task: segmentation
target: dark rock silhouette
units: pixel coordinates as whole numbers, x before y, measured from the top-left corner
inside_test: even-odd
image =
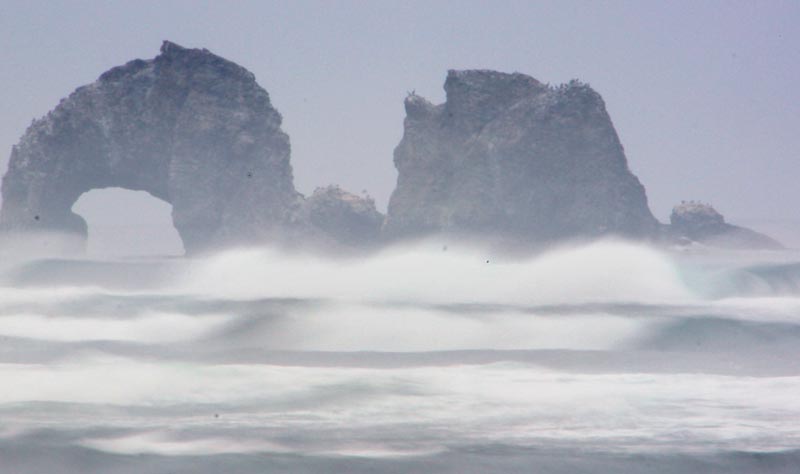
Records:
[[[394,161],[399,173],[397,186],[390,200],[385,231],[390,238],[422,236],[433,233],[449,233],[508,238],[534,243],[573,238],[587,238],[608,235],[648,238],[657,236],[660,226],[649,210],[644,188],[628,168],[623,150],[600,95],[587,86],[576,81],[556,88],[549,87],[526,75],[481,70],[449,71],[444,87],[447,99],[444,104],[434,105],[413,93],[407,97],[404,136],[395,150]]]
[[[174,223],[189,253],[217,244],[269,240],[302,231],[303,223],[298,223],[295,214],[302,204],[302,197],[295,191],[289,158],[290,148],[288,136],[281,130],[281,116],[271,105],[268,93],[256,83],[253,73],[206,50],[184,48],[166,41],[155,60],[135,60],[104,73],[95,83],[79,88],[42,119],[35,121],[12,151],[9,169],[3,180],[0,228],[15,231],[56,231],[86,236],[86,223],[70,209],[82,193],[98,188],[115,187],[145,191],[172,204]]]
[[[670,217],[670,226],[669,230],[673,236],[681,241],[697,242],[716,247],[736,249],[779,249],[783,247],[780,243],[770,237],[747,228],[737,226],[726,223],[724,217],[710,205],[693,201],[688,201],[674,207]]]

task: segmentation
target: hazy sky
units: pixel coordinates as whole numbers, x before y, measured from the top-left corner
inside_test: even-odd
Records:
[[[800,1],[539,2],[520,1],[289,1],[281,2],[95,1],[46,2],[0,0],[0,169],[5,169],[10,150],[33,118],[41,117],[78,86],[94,81],[104,70],[134,58],[154,58],[164,38],[189,47],[205,47],[252,70],[284,118],[284,129],[290,134],[296,183],[300,191],[308,193],[316,186],[335,182],[357,193],[366,188],[384,209],[396,179],[391,155],[402,134],[403,98],[412,89],[438,103],[444,100],[442,85],[448,68],[483,68],[523,72],[544,82],[559,83],[579,77],[601,93],[625,148],[630,166],[646,187],[651,207],[658,218],[666,222],[671,206],[683,199],[710,201],[731,220],[757,218],[800,220],[800,162]]]

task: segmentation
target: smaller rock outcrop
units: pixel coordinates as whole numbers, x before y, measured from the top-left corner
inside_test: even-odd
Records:
[[[379,243],[381,227],[383,223],[384,217],[376,208],[374,200],[368,196],[361,197],[343,190],[338,186],[333,185],[325,187],[317,188],[311,196],[304,200],[302,215],[314,228],[320,231],[329,239],[338,244],[356,248],[370,247]]]
[[[696,242],[716,247],[735,249],[779,249],[783,247],[780,243],[770,237],[747,228],[737,226],[726,223],[724,217],[709,204],[692,201],[685,201],[674,207],[670,217],[670,232],[672,236],[680,241]]]

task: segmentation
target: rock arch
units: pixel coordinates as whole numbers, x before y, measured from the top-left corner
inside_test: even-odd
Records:
[[[280,128],[282,117],[271,105],[269,96],[249,71],[204,49],[189,49],[164,41],[159,55],[151,60],[135,60],[105,72],[95,83],[79,88],[42,119],[35,121],[12,151],[8,172],[3,178],[0,229],[23,232],[50,231],[71,233],[86,238],[88,228],[82,218],[71,211],[73,204],[84,193],[94,189],[114,187],[147,192],[173,205],[173,221],[189,253],[221,243],[236,243],[275,237],[293,226],[294,213],[303,200],[293,186],[289,138]]]

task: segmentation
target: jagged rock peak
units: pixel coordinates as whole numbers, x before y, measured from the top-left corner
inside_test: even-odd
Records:
[[[410,118],[426,117],[435,111],[435,106],[425,98],[416,94],[415,92],[410,92],[405,99],[404,104],[407,116]]]
[[[546,86],[532,77],[519,73],[506,73],[490,70],[448,70],[444,86],[449,99],[457,99],[457,95],[461,92],[473,93],[479,91],[492,94],[521,93],[525,94],[545,90]]]
[[[529,76],[484,70],[450,71],[445,81],[446,102],[436,106],[413,93],[404,100],[407,113],[403,138],[395,150],[394,160],[398,171],[398,185],[390,200],[385,230],[390,237],[415,236],[438,232],[509,236],[532,242],[613,234],[642,237],[656,236],[660,227],[648,208],[644,189],[628,168],[624,152],[600,96],[587,85],[574,81],[564,86],[550,87]]]
[[[446,101],[444,105],[444,112],[451,120],[452,125],[474,131],[493,119],[501,112],[508,109],[522,99],[536,96],[547,91],[547,87],[531,77],[517,73],[510,74],[487,70],[450,70],[445,81],[444,88],[446,95]]]
[[[725,218],[717,211],[711,205],[697,201],[684,201],[673,208],[670,218],[670,224],[676,227],[695,228],[701,227],[714,228],[725,225]]]
[[[164,40],[160,49],[160,54],[151,60],[135,59],[121,66],[115,67],[99,76],[101,81],[113,80],[128,73],[133,73],[151,66],[161,65],[177,61],[190,66],[197,67],[203,64],[215,67],[222,73],[248,81],[255,81],[255,76],[245,68],[233,62],[219,56],[204,48],[187,48],[167,40]]]
[[[164,40],[160,48],[160,52],[163,54],[176,53],[184,52],[188,49],[168,40]],[[200,51],[207,52],[209,51],[204,48]]]

